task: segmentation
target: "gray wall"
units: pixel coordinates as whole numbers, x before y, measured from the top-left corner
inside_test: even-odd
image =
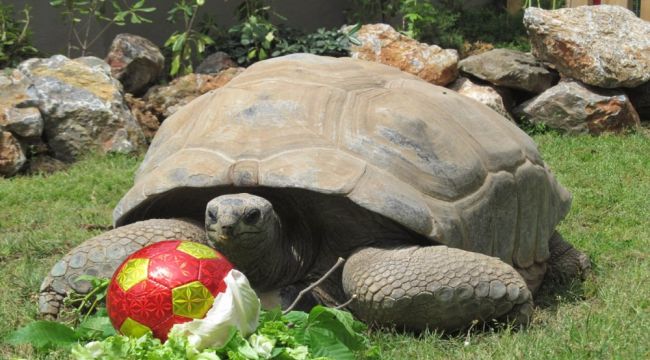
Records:
[[[286,18],[289,26],[309,31],[322,27],[330,28],[339,26],[345,23],[344,11],[348,6],[346,0],[270,0],[273,9]],[[34,43],[38,49],[47,53],[65,53],[67,41],[67,27],[63,22],[58,10],[49,5],[49,0],[13,0],[1,2],[12,4],[18,9],[22,9],[25,4],[32,6],[32,26]],[[157,12],[148,14],[153,23],[136,25],[114,26],[105,33],[95,44],[91,49],[91,54],[100,57],[104,57],[111,42],[117,33],[128,32],[146,37],[161,46],[164,42],[181,25],[171,23],[166,20],[167,12],[175,1],[171,0],[149,0],[147,3],[158,8]],[[234,10],[241,1],[237,0],[206,0],[206,4],[201,9],[201,14],[209,14],[215,17],[219,25],[229,28],[235,21]],[[491,2],[491,0],[470,0],[471,5],[480,5]]]

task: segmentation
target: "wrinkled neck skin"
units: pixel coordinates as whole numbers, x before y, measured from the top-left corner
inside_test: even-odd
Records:
[[[304,278],[313,260],[313,252],[310,246],[305,245],[310,243],[310,239],[299,239],[295,242],[296,234],[292,231],[295,226],[284,226],[281,219],[269,202],[259,197],[255,198],[264,200],[267,205],[258,206],[258,202],[250,207],[250,202],[244,205],[238,204],[231,204],[222,200],[220,205],[214,203],[224,196],[215,199],[209,203],[206,212],[206,231],[213,246],[234,264],[236,268],[245,274],[253,287],[258,291],[268,291],[281,288]],[[261,215],[259,221],[253,224],[247,224],[243,220],[252,207],[261,208]],[[211,217],[211,210],[217,215]],[[228,196],[234,198],[240,194]],[[253,196],[247,194],[240,195]]]

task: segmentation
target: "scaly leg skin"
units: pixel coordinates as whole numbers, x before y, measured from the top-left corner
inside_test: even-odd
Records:
[[[168,219],[154,219],[135,223],[114,229],[86,241],[74,248],[55,264],[41,285],[39,297],[39,311],[45,319],[57,319],[64,298],[71,289],[79,293],[86,293],[91,289],[88,281],[77,281],[78,277],[84,274],[105,278],[111,278],[113,273],[128,255],[146,246],[160,241],[178,239],[195,241],[207,244],[207,239],[204,229],[200,224],[188,220]]]
[[[550,256],[548,262],[548,269],[545,280],[549,280],[553,282],[564,282],[576,279],[584,280],[591,270],[591,265],[588,256],[574,248],[572,245],[565,241],[558,232],[554,232],[549,242]]]
[[[414,330],[435,329],[449,331],[460,330],[470,325],[474,320],[487,321],[494,319],[510,321],[520,325],[528,324],[533,310],[531,293],[524,280],[514,268],[498,259],[481,254],[440,246],[417,247],[411,246],[391,249],[364,248],[349,257],[343,271],[343,288],[348,297],[357,296],[350,306],[354,313],[369,324],[395,326],[400,329]]]

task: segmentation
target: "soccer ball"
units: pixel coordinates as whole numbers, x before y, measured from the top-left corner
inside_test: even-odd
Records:
[[[225,291],[226,285],[223,280],[233,268],[232,264],[222,255],[210,247],[194,242],[177,240],[159,242],[143,248],[129,256],[118,268],[114,274],[107,293],[107,311],[113,325],[121,334],[138,338],[151,330],[153,336],[163,341],[167,340],[167,334],[174,324],[182,323],[196,319],[203,318],[212,305],[217,294]]]

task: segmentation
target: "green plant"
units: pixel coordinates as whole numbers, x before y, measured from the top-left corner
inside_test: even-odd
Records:
[[[168,21],[175,22],[177,17],[181,17],[183,21],[184,30],[174,32],[167,40],[164,45],[172,52],[172,59],[170,67],[170,75],[173,77],[177,75],[183,75],[193,72],[192,63],[195,57],[200,58],[203,54],[207,45],[215,44],[211,37],[200,31],[196,31],[193,27],[200,7],[205,4],[205,0],[182,0],[175,3],[173,7],[169,12]]]
[[[67,57],[71,56],[73,50],[77,50],[81,56],[85,56],[90,49],[112,25],[123,26],[129,23],[133,24],[150,23],[151,21],[143,16],[143,13],[149,13],[155,11],[156,7],[145,7],[146,0],[139,0],[130,2],[126,0],[51,0],[50,5],[59,9],[64,20],[68,25]],[[97,30],[93,29],[97,25],[102,26]]]
[[[565,6],[565,1],[563,0],[525,0],[522,7],[524,8],[533,7],[539,7],[547,9],[551,9],[554,10]]]
[[[276,35],[278,28],[263,17],[255,15],[251,15],[242,22],[230,28],[227,33],[233,37],[234,45],[231,54],[240,64],[248,64],[256,61],[263,60],[269,57],[277,41]]]
[[[348,2],[349,6],[345,11],[346,16],[348,23],[370,23],[379,21],[386,23],[396,16],[399,10],[400,4],[403,0],[353,0]]]
[[[292,31],[289,29],[285,30],[286,35],[279,38],[278,43],[271,56],[280,56],[295,53],[310,53],[320,55],[340,57],[341,56],[348,56],[350,44],[355,44],[360,45],[359,40],[355,38],[355,34],[362,26],[358,24],[348,29],[334,29],[328,30],[321,28],[313,33],[304,34],[296,31]]]
[[[495,47],[500,48],[504,47],[516,50],[525,51],[530,51],[530,46],[523,22],[523,10],[514,14],[510,14],[497,7],[483,7],[481,8],[471,8],[463,9],[457,22],[457,28],[467,42],[472,42],[479,41],[492,43]]]
[[[452,0],[442,1],[441,4],[433,5],[429,0],[402,0],[400,6],[399,10],[402,15],[402,29],[408,36],[427,43],[439,45],[444,48],[461,48],[464,39],[461,32],[458,29],[457,24],[460,17],[460,11],[456,2]]]
[[[23,19],[16,20],[13,6],[0,4],[0,68],[11,67],[15,66],[24,59],[38,54],[38,50],[31,45],[31,32],[29,28],[30,22],[30,7],[26,6],[22,9]]]

